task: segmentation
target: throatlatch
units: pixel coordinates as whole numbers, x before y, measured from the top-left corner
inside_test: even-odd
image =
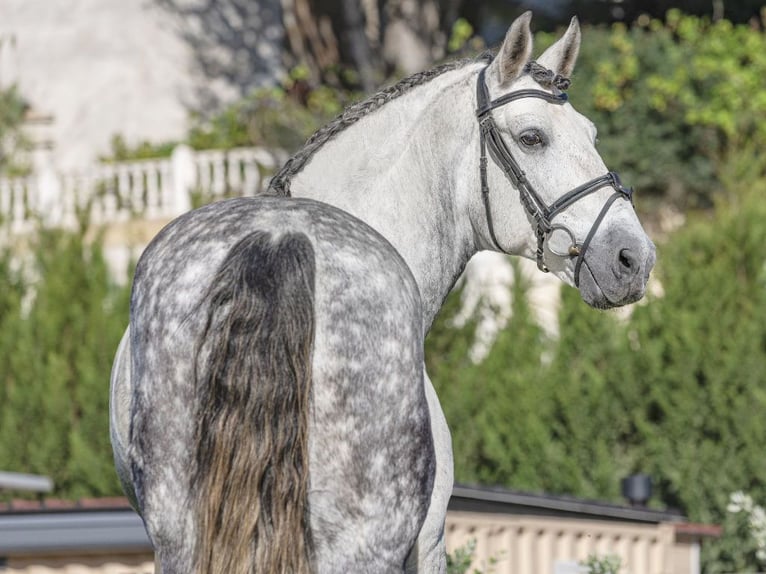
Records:
[[[569,86],[569,80],[532,61],[525,66],[524,71],[530,73],[537,82],[550,87],[552,92],[536,89],[525,89],[512,92],[491,101],[485,78],[486,66],[479,74],[477,84],[477,107],[476,114],[480,127],[480,141],[481,151],[480,162],[481,190],[487,216],[490,237],[498,249],[504,252],[497,239],[492,219],[487,176],[487,150],[497,166],[501,168],[514,187],[518,190],[522,204],[535,223],[537,246],[536,256],[538,268],[544,272],[549,272],[544,260],[546,242],[554,230],[561,230],[570,236],[571,243],[566,254],[553,252],[559,256],[576,257],[574,276],[575,285],[579,287],[579,274],[588,246],[609,209],[618,198],[625,198],[633,204],[633,189],[624,186],[616,172],[610,172],[585,183],[565,193],[549,206],[537,193],[502,138],[492,115],[492,110],[521,98],[534,97],[561,106],[569,100],[565,91]],[[616,192],[607,200],[582,243],[578,242],[573,232],[563,224],[553,223],[553,218],[584,197],[606,186],[611,186]]]

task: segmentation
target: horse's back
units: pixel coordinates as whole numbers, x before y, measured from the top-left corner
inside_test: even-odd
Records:
[[[258,232],[274,243],[287,236],[301,238],[312,257],[314,331],[308,428],[308,500],[313,564],[316,571],[389,571],[400,568],[425,516],[433,478],[433,448],[422,378],[422,314],[418,288],[407,266],[393,247],[367,225],[340,210],[308,200],[263,197],[220,202],[185,215],[167,226],[148,247],[138,264],[131,304],[131,371],[134,390],[131,414],[131,471],[139,505],[152,538],[167,547],[164,567],[188,571],[198,524],[189,503],[190,478],[202,463],[194,457],[201,408],[197,369],[214,352],[197,343],[209,325],[210,294],[222,266],[231,259],[232,248]],[[262,284],[274,273],[257,261],[249,263]],[[280,314],[291,315],[289,305]]]

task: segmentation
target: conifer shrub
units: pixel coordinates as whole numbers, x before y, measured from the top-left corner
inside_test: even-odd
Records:
[[[128,319],[129,287],[116,284],[110,276],[100,242],[85,242],[84,230],[62,231],[40,228],[28,249],[13,252],[7,247],[0,254],[0,429],[0,469],[52,476],[55,487],[54,496],[68,498],[121,494],[113,465],[108,426],[109,377],[114,354]],[[0,494],[5,497],[24,495],[14,492]]]

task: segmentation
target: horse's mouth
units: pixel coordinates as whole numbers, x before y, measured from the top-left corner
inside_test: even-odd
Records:
[[[648,273],[643,277],[637,277],[629,282],[619,282],[612,276],[604,274],[604,278],[598,278],[586,261],[582,266],[579,289],[582,299],[591,307],[602,310],[606,310],[621,307],[638,301],[645,295]]]

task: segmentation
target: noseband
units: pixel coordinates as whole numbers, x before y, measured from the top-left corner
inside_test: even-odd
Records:
[[[491,239],[500,251],[505,252],[499,244],[494,231],[491,212],[487,174],[487,149],[495,164],[501,168],[514,187],[518,190],[522,204],[534,222],[537,239],[536,255],[538,268],[544,272],[549,272],[544,260],[546,242],[554,231],[561,230],[569,235],[571,244],[566,254],[551,251],[554,255],[576,257],[574,272],[574,284],[579,287],[579,274],[587,248],[609,209],[617,199],[624,198],[632,203],[633,189],[624,187],[617,173],[612,171],[585,183],[565,193],[548,206],[528,180],[503,139],[492,116],[492,110],[522,98],[534,97],[556,105],[562,105],[568,101],[567,94],[557,89],[552,93],[537,89],[526,89],[515,91],[491,101],[485,79],[486,66],[480,72],[477,83],[477,116],[480,127],[481,156],[480,161],[481,188]],[[610,186],[616,191],[607,200],[582,243],[578,242],[573,232],[563,224],[553,222],[554,218],[576,202],[605,186]],[[556,88],[566,89],[569,81],[542,68]],[[529,63],[527,69],[533,64],[535,72],[539,72],[542,67],[535,63]]]

